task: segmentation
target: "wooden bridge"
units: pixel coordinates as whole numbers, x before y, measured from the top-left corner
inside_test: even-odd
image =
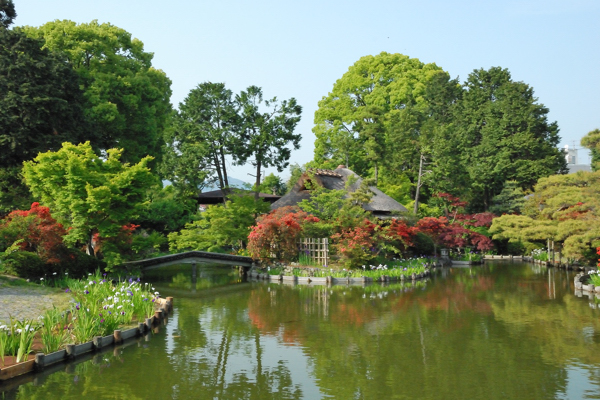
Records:
[[[226,254],[198,251],[189,251],[191,252],[186,252],[147,259],[129,262],[122,264],[126,267],[133,266],[139,266],[143,270],[149,270],[167,266],[186,263],[191,264],[194,266],[198,263],[217,263],[243,267],[248,268],[252,266],[253,260],[249,257]]]

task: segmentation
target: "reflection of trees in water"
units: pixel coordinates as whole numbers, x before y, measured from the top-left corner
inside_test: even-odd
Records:
[[[249,315],[252,322],[262,333],[301,345],[313,362],[315,375],[323,392],[336,398],[352,398],[356,396],[390,398],[401,393],[409,398],[454,398],[459,392],[465,398],[553,398],[565,386],[567,377],[565,366],[572,355],[589,351],[589,344],[574,343],[559,333],[561,325],[571,312],[569,302],[562,298],[569,284],[564,275],[546,277],[516,264],[493,268],[489,273],[484,268],[472,271],[450,271],[448,280],[434,281],[427,289],[407,292],[390,290],[383,295],[370,295],[361,288],[347,288],[342,292],[324,288],[275,286],[259,288],[252,292],[248,304]],[[566,325],[576,332],[594,317],[589,309],[575,305],[578,318]],[[519,317],[534,318],[545,313],[551,319],[555,329],[545,330],[542,322],[532,325]],[[551,298],[552,306],[555,310],[537,310]],[[556,353],[566,344],[571,356]],[[587,363],[597,362],[594,355]]]
[[[190,394],[192,398],[227,398],[236,399],[303,398],[299,383],[292,383],[290,369],[284,364],[280,363],[274,367],[263,366],[262,349],[259,332],[248,324],[247,304],[249,293],[237,293],[232,295],[203,300],[199,308],[197,300],[181,299],[181,313],[178,313],[177,335],[181,336],[174,341],[176,349],[171,356],[170,367],[182,378],[177,391]],[[195,337],[195,328],[204,339],[202,343],[197,343],[186,336]],[[229,365],[231,356],[239,362],[243,358],[243,365]],[[202,387],[202,393],[195,393],[194,388]],[[185,392],[186,386],[191,391]]]
[[[242,279],[236,271],[229,271],[228,273],[212,274],[207,274],[205,271],[200,273],[195,282],[194,283],[191,275],[183,273],[179,273],[172,277],[172,282],[168,284],[168,288],[183,289],[194,289],[199,290],[212,288],[227,285],[231,283],[238,282]]]

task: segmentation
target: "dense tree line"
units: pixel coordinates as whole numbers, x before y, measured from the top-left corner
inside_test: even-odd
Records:
[[[493,206],[493,198],[500,194],[506,181],[514,181],[521,189],[531,189],[540,177],[566,172],[565,158],[557,147],[559,140],[557,123],[547,121],[548,109],[537,101],[530,86],[522,82],[513,82],[509,70],[497,67],[472,71],[463,85],[435,64],[427,64],[400,54],[384,54],[362,57],[335,83],[331,92],[320,101],[315,116],[315,157],[311,165],[325,167],[346,164],[360,175],[374,177],[379,187],[399,200],[426,200],[435,192],[448,192],[467,200],[474,210],[487,210]]]

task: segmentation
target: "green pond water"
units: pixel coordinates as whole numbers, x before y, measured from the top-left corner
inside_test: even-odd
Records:
[[[190,266],[168,267],[145,277],[165,296],[175,296],[174,312],[160,331],[121,347],[55,367],[56,372],[50,371],[0,386],[2,398],[15,399],[415,399],[600,399],[600,312],[593,298],[575,296],[573,286],[574,272],[517,263],[496,263],[470,268],[455,268],[438,271],[428,282],[361,286],[293,286],[259,282],[244,282],[228,267],[199,267],[197,283],[192,284]]]

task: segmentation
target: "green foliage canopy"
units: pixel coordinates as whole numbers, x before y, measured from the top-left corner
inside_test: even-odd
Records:
[[[383,52],[379,55],[362,57],[335,83],[332,91],[319,102],[319,108],[315,113],[315,161],[325,168],[328,160],[333,160],[328,164],[344,164],[362,176],[367,176],[371,170],[377,184],[380,172],[393,175],[405,170],[412,182],[416,182],[420,155],[428,151],[427,146],[433,131],[433,93],[453,95],[451,87],[457,88],[458,84],[450,79],[448,74],[434,64],[426,64],[401,54],[391,54]],[[444,101],[440,100],[440,116]],[[433,85],[440,89],[432,92]]]
[[[297,102],[295,98],[280,101],[275,97],[268,100],[264,99],[262,89],[256,86],[250,86],[236,97],[236,102],[239,108],[239,114],[241,118],[241,126],[240,137],[242,145],[236,155],[240,164],[244,163],[251,159],[256,169],[255,189],[260,187],[262,168],[275,167],[280,173],[286,168],[291,154],[291,149],[287,146],[291,145],[295,150],[299,149],[301,135],[293,132],[300,119],[302,108]],[[258,199],[258,190],[255,194],[255,198]]]
[[[205,82],[192,89],[184,101],[179,106],[179,111],[174,118],[172,128],[167,131],[166,139],[167,143],[166,152],[162,167],[163,174],[183,193],[195,194],[200,187],[207,183],[217,181],[221,189],[229,186],[225,155],[232,155],[234,163],[237,159],[237,150],[241,145],[238,133],[240,119],[235,106],[232,93],[223,83],[217,83]]]
[[[509,70],[494,66],[488,70],[480,69],[472,72],[465,83],[462,98],[454,109],[454,122],[459,143],[458,149],[463,149],[461,165],[467,173],[471,195],[467,197],[475,207],[488,210],[492,203],[492,198],[501,192],[504,184],[508,180],[514,180],[523,189],[531,189],[539,179],[553,174],[566,172],[566,163],[564,155],[557,147],[560,139],[556,122],[548,122],[547,115],[549,110],[537,101],[530,86],[522,82],[513,82]]]
[[[71,67],[63,62],[59,54],[52,52],[47,49],[41,49],[43,42],[27,37],[23,32],[0,28],[0,105],[0,168],[19,167],[23,161],[33,159],[39,152],[58,149],[64,141],[69,141],[77,143],[85,139],[94,140],[85,122],[83,106],[84,102],[83,94],[80,89],[78,76]]]
[[[100,24],[95,20],[89,23],[78,24],[68,20],[56,20],[39,27],[25,27],[21,29],[32,38],[42,39],[44,48],[54,51],[62,51],[68,62],[78,74],[85,93],[86,105],[85,112],[88,119],[102,136],[101,145],[104,150],[115,147],[123,148],[123,161],[137,162],[148,154],[159,158],[163,142],[162,135],[171,115],[170,97],[171,93],[171,82],[163,72],[152,67],[153,54],[145,52],[141,41],[132,37],[127,31],[107,23]]]
[[[562,175],[555,175],[540,179],[535,188],[533,196],[527,200],[524,208],[528,215],[505,215],[494,219],[490,231],[495,239],[507,239],[512,242],[520,242],[530,249],[541,246],[549,239],[563,243],[563,255],[576,260],[596,260],[595,249],[600,243],[600,172],[579,172],[574,174]]]
[[[594,172],[600,169],[600,129],[594,129],[581,139],[581,145],[587,148],[591,151],[592,160],[592,168]]]
[[[49,207],[53,216],[67,228],[68,232],[64,239],[67,244],[76,247],[85,246],[87,254],[94,255],[93,243],[95,234],[106,240],[117,237],[122,231],[122,227],[136,216],[149,188],[156,182],[147,165],[153,158],[149,156],[145,157],[138,163],[134,165],[125,164],[120,161],[122,151],[117,149],[109,149],[105,158],[99,157],[93,150],[89,142],[78,145],[64,143],[61,149],[55,152],[40,153],[35,159],[24,163],[23,171],[26,183],[35,197],[40,199],[43,204]],[[118,254],[104,252],[104,256],[112,266],[121,261]]]
[[[17,15],[15,9],[14,4],[12,0],[0,0],[0,28],[8,28],[12,23],[12,22]]]
[[[255,215],[268,212],[269,204],[261,200],[255,200],[253,196],[245,195],[232,195],[225,205],[210,205],[204,212],[200,212],[196,221],[189,223],[179,232],[174,232],[168,235],[170,250],[191,250],[216,251],[233,250],[238,251],[245,248],[251,227],[255,222]]]

